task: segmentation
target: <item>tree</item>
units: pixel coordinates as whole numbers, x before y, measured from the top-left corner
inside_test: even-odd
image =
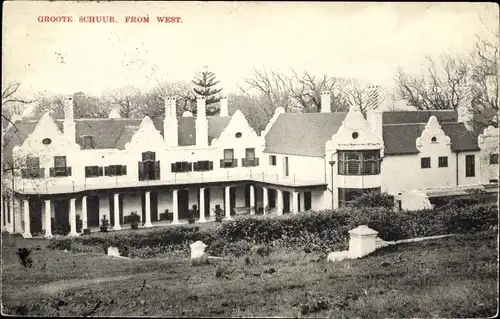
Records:
[[[142,98],[141,93],[138,89],[131,86],[123,87],[105,92],[103,99],[111,106],[115,105],[118,109],[121,117],[126,118],[132,118],[136,116],[137,110],[139,110],[141,106],[141,102]]]
[[[37,101],[37,98],[32,98],[32,99],[21,97],[19,91],[18,91],[21,84],[18,82],[11,82],[2,87],[2,129],[6,127],[10,123],[15,124],[11,122],[12,116],[17,115],[21,115],[26,109],[28,105]]]
[[[97,97],[92,96],[88,96],[81,92],[73,94],[74,118],[107,118],[110,110],[109,104]],[[34,115],[38,117],[42,116],[44,113],[48,112],[54,118],[64,118],[64,103],[65,96],[60,94],[52,96],[46,97],[43,97],[39,100],[34,109]]]
[[[213,105],[221,100],[219,99],[221,98],[216,95],[221,92],[222,88],[219,89],[215,87],[220,83],[216,79],[216,75],[212,72],[208,71],[204,71],[197,74],[192,82],[196,87],[193,88],[193,91],[198,95],[205,97],[206,101],[207,109],[207,115],[215,115],[220,111]]]

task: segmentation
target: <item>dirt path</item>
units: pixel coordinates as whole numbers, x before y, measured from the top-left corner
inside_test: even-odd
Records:
[[[65,280],[39,286],[34,289],[40,292],[47,294],[56,294],[59,292],[70,289],[90,285],[95,284],[99,284],[107,282],[118,281],[128,279],[134,277],[134,275],[125,275],[127,276],[107,277],[98,278],[90,279],[79,279]]]

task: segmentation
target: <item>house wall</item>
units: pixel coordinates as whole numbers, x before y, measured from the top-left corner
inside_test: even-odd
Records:
[[[324,157],[301,156],[284,154],[270,153],[264,153],[263,160],[261,162],[261,166],[265,173],[265,180],[269,179],[271,181],[287,179],[292,180],[295,178],[296,182],[304,181],[325,182],[325,176]],[[285,157],[288,157],[289,175],[287,178],[285,175]],[[270,165],[270,155],[276,156],[276,165]]]

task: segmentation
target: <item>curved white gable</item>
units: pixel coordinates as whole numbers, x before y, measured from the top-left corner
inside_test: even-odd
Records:
[[[478,142],[480,149],[484,149],[488,148],[488,149],[495,145],[496,145],[498,149],[499,129],[492,126],[488,126],[478,138]]]
[[[238,109],[231,117],[231,119],[224,131],[220,134],[219,138],[213,139],[211,145],[214,146],[237,145],[249,145],[247,146],[255,145],[264,146],[264,141],[263,137],[259,136],[255,131],[248,123],[243,113]],[[241,133],[241,137],[236,137],[236,133]]]
[[[13,152],[14,158],[17,158],[27,156],[33,156],[40,157],[41,165],[45,160],[50,161],[53,156],[62,155],[66,155],[70,156],[76,153],[80,150],[80,146],[76,142],[69,139],[61,132],[54,121],[49,115],[48,113],[45,113],[38,122],[34,130],[25,140],[22,145],[14,147]],[[50,144],[45,144],[41,141],[45,139],[50,139]]]
[[[378,136],[376,130],[372,128],[366,120],[358,107],[352,105],[346,117],[339,128],[339,130],[331,137],[333,138],[325,143],[325,147],[327,150],[346,149],[383,149],[383,142],[382,138]],[[353,134],[358,134],[355,139]]]
[[[127,150],[164,150],[166,147],[164,139],[154,125],[153,121],[147,116],[142,120],[139,128],[132,137],[130,142],[126,143],[125,148]]]
[[[277,107],[273,116],[270,120],[263,132],[262,130],[261,136],[265,137],[278,118],[280,114],[285,113],[285,109],[282,107]]]
[[[419,151],[425,146],[431,144],[451,145],[451,141],[449,137],[445,133],[442,128],[435,116],[431,116],[422,133],[421,136],[416,139],[416,147]],[[432,139],[435,138],[435,141]]]

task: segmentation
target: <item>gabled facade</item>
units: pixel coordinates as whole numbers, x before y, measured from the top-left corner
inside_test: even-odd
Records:
[[[164,119],[121,119],[115,111],[108,119],[73,119],[72,101],[67,101],[64,120],[54,120],[47,113],[37,121],[19,121],[5,133],[4,161],[16,163],[11,180],[14,187],[15,198],[3,198],[2,228],[28,236],[36,232],[51,237],[55,227],[63,225],[71,235],[78,236],[78,218],[82,228],[98,227],[104,217],[116,231],[127,224],[132,211],[139,214],[145,228],[168,217],[171,223],[179,223],[189,217],[189,209],[196,205],[198,223],[213,219],[215,208],[223,209],[226,220],[239,211],[280,215],[284,213],[338,208],[364,192],[385,191],[395,196],[403,209],[430,207],[431,190],[483,185],[498,180],[498,129],[489,128],[476,140],[454,111],[421,112],[369,112],[364,114],[354,106],[346,113],[329,113],[330,95],[323,93],[321,113],[287,113],[279,107],[260,136],[251,127],[240,110],[228,117],[226,98],[221,100],[221,116],[206,116],[205,99],[197,100],[197,116],[176,117],[174,98],[166,98]]]

